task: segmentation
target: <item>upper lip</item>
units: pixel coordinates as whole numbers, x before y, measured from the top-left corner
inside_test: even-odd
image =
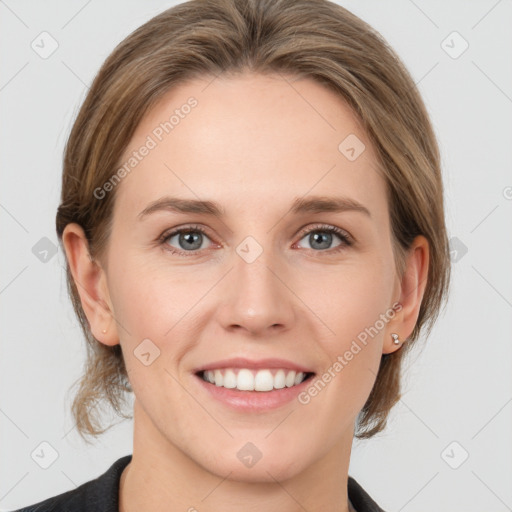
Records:
[[[236,358],[226,359],[207,364],[197,368],[192,372],[197,373],[204,371],[227,368],[242,368],[253,369],[280,368],[294,370],[297,372],[310,373],[314,372],[302,365],[283,359],[273,358],[269,358],[257,360],[252,360],[240,357]]]

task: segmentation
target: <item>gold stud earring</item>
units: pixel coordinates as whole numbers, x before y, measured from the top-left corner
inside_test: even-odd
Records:
[[[391,335],[393,339],[393,343],[397,345],[401,344],[400,343],[399,336],[397,334],[393,333]]]
[[[102,333],[106,333],[107,331],[108,330],[104,329],[103,328]]]

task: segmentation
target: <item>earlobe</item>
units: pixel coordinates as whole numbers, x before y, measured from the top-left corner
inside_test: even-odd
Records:
[[[82,227],[75,223],[70,223],[65,227],[62,237],[62,241],[69,267],[79,295],[84,312],[88,320],[92,334],[98,340],[107,345],[115,345],[119,343],[113,319],[113,313],[106,283],[106,275],[99,263],[92,259],[89,250],[89,244]]]
[[[393,332],[389,334],[389,339],[386,339],[383,346],[383,354],[387,354],[392,353],[400,349],[401,347],[407,340],[401,339],[397,333]]]
[[[407,342],[407,338],[413,331],[417,321],[427,282],[429,263],[429,245],[427,239],[423,236],[419,234],[413,241],[410,248],[407,253],[405,268],[400,283],[400,296],[399,301],[401,308],[393,320],[389,325],[389,329],[386,334],[383,345],[383,354],[391,353],[401,348],[402,345]],[[397,339],[400,343],[395,343]]]

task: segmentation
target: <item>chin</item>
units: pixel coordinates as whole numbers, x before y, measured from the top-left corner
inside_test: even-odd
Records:
[[[241,448],[232,449],[233,456],[228,456],[229,450],[223,450],[222,454],[213,454],[205,464],[204,458],[198,462],[209,472],[221,478],[233,481],[249,483],[273,483],[290,479],[303,471],[308,462],[304,460],[304,452],[290,453],[285,453],[274,448],[264,448],[258,453],[256,447],[248,443],[244,443]]]

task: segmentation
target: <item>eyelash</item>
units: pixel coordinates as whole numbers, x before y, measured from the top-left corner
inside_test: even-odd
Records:
[[[320,224],[310,228],[304,229],[299,233],[300,239],[313,232],[325,232],[337,234],[341,240],[341,244],[332,249],[314,251],[316,250],[310,249],[314,252],[320,253],[325,252],[331,254],[336,253],[353,245],[354,242],[351,236],[345,231],[333,226],[324,224]],[[182,256],[196,256],[201,251],[182,251],[174,248],[168,245],[167,241],[174,236],[186,232],[199,232],[209,238],[208,234],[205,229],[198,225],[189,225],[169,232],[165,232],[160,236],[158,240],[161,245],[165,246],[164,249],[174,254]]]

